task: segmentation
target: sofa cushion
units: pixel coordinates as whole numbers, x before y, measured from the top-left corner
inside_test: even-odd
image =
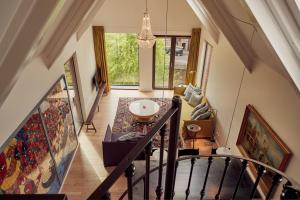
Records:
[[[198,94],[194,92],[193,92],[191,96],[191,98],[190,98],[188,103],[192,106],[194,107],[198,105],[201,101],[203,97],[203,96]]]
[[[190,115],[192,116],[196,111],[204,106],[205,106],[206,103],[201,103],[197,105],[193,110]]]
[[[211,111],[209,110],[205,111],[207,112],[202,113],[197,116],[196,116],[195,120],[199,120],[208,119],[210,117],[211,113]]]
[[[185,96],[184,98],[188,103],[193,93],[193,90],[189,91],[188,91]]]
[[[192,115],[191,119],[194,120],[200,115],[208,111],[209,107],[207,103],[205,103],[205,105],[201,108],[200,108]]]
[[[186,87],[186,88],[184,92],[184,95],[185,97],[188,92],[193,92],[194,88],[191,83]]]

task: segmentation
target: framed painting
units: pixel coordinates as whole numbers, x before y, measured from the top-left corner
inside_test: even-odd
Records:
[[[19,127],[5,143],[2,147],[0,153],[0,193],[11,194],[22,194],[45,193],[58,193],[60,188],[60,183],[57,174],[55,164],[50,151],[48,142],[41,119],[40,115],[37,108],[35,108]]]
[[[78,144],[72,112],[70,105],[68,90],[66,84],[65,78],[61,77],[54,85],[50,90],[40,105],[40,110],[41,114],[49,140],[50,145],[50,149],[52,153],[57,167],[57,171],[59,178],[62,182],[65,176],[70,164]]]
[[[257,160],[275,168],[282,171],[286,169],[288,163],[292,155],[291,151],[262,117],[255,109],[252,105],[248,105],[246,108],[238,139],[236,144],[242,154],[247,157]],[[269,171],[263,177],[260,185],[263,192],[267,191],[271,184],[272,179],[272,175]],[[257,173],[255,165],[250,166],[251,170],[255,175]]]

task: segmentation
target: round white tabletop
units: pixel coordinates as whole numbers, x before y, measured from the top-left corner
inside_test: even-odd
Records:
[[[147,121],[151,119],[154,115],[158,113],[160,106],[155,102],[151,100],[145,99],[141,100],[139,100],[132,102],[129,106],[129,111],[141,121]]]

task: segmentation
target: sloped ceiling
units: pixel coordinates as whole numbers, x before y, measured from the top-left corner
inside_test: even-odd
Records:
[[[253,71],[253,65],[254,67],[256,62],[262,62],[284,76],[289,77],[283,65],[263,32],[251,12],[248,8],[246,4],[243,0],[197,0],[201,1],[202,5],[207,9],[216,23],[227,38],[249,71]]]
[[[142,17],[145,10],[145,0],[107,0],[100,9],[93,20],[92,25],[103,26],[105,27],[105,31],[110,32],[127,32],[138,33],[140,30],[142,21]],[[192,10],[187,2],[183,0],[169,0],[168,11],[168,34],[190,34],[192,29],[193,28],[202,26],[199,20]],[[148,7],[151,19],[151,23],[154,34],[165,34],[166,10],[166,0],[148,0]]]
[[[278,72],[285,76],[288,76],[283,65],[263,32],[262,31],[255,18],[245,3],[241,0],[226,0],[222,2],[224,6],[223,9],[226,9],[228,13],[228,17],[232,19],[232,23],[235,23],[239,30],[243,35],[249,45],[249,48],[252,48],[256,58],[263,62],[267,65],[271,67]]]

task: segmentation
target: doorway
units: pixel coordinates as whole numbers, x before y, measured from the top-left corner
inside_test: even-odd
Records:
[[[76,60],[76,56],[74,53],[73,56],[64,64],[64,68],[67,85],[68,90],[69,92],[71,107],[74,119],[74,123],[76,132],[78,135],[83,124],[83,116],[82,112],[80,96],[79,97],[78,83],[75,66]]]
[[[204,45],[204,49],[203,62],[202,66],[200,70],[201,70],[201,74],[200,87],[202,91],[203,95],[205,95],[207,87],[208,79],[209,76],[210,62],[213,48],[211,44],[210,44],[206,41]]]
[[[152,81],[153,85],[153,89],[173,89],[175,86],[186,83],[185,82],[187,67],[187,63],[189,51],[190,41],[190,36],[157,36],[156,42],[153,48],[153,79]]]

